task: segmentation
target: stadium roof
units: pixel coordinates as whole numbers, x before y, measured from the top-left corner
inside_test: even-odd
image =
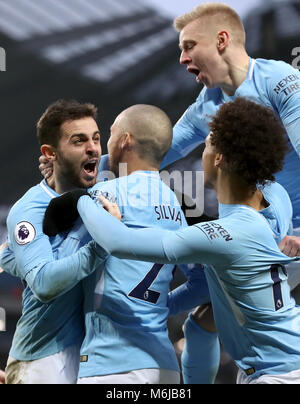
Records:
[[[149,7],[137,0],[125,0],[121,1],[115,0],[72,0],[72,2],[63,2],[59,0],[44,1],[38,0],[11,0],[8,2],[0,2],[0,29],[15,40],[28,40],[41,35],[49,35],[59,32],[65,32],[73,29],[85,27],[97,23],[101,23],[109,21],[113,19],[131,16],[131,15],[149,11]]]
[[[300,5],[299,1],[291,0],[286,0],[284,1],[267,1],[261,6],[250,12],[245,21],[245,27],[247,34],[247,50],[250,52],[264,51],[264,44],[268,41],[273,41],[274,49],[276,46],[275,40],[289,40],[292,38],[299,38],[300,32]],[[265,53],[264,57],[268,57]]]
[[[75,72],[88,79],[96,81],[105,86],[109,85],[110,91],[120,91],[123,85],[136,80],[140,77],[152,66],[160,64],[160,71],[165,71],[162,81],[156,77],[153,84],[149,85],[153,78],[152,73],[144,83],[148,93],[150,88],[156,88],[159,80],[162,97],[167,98],[181,89],[181,76],[185,74],[184,69],[179,70],[176,58],[179,54],[177,44],[177,35],[172,26],[171,21],[163,17],[141,0],[73,0],[69,2],[62,2],[58,0],[45,1],[35,0],[10,0],[10,2],[0,2],[0,31],[19,44],[19,48],[24,52],[32,52],[47,62],[52,63],[66,70]],[[160,51],[164,51],[166,56],[173,56],[166,59],[164,64],[154,58]],[[118,84],[114,87],[112,83],[117,76]],[[170,69],[169,75],[165,73]]]
[[[8,2],[0,1],[0,46],[6,50],[7,57],[6,72],[2,72],[0,76],[1,91],[0,106],[2,116],[1,123],[2,132],[10,136],[2,136],[1,161],[6,177],[1,180],[0,204],[11,203],[23,194],[25,190],[41,179],[38,170],[38,158],[39,150],[35,133],[35,123],[48,105],[59,98],[71,98],[92,102],[100,108],[100,128],[102,133],[104,153],[110,126],[117,113],[130,105],[141,103],[153,104],[163,108],[167,112],[174,123],[195,98],[199,90],[194,77],[186,73],[185,67],[179,65],[178,35],[172,27],[172,21],[162,16],[142,0],[71,0],[64,2],[60,0],[11,0]],[[12,165],[8,159],[14,160]]]

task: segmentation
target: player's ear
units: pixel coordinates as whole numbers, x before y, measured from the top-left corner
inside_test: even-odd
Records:
[[[220,168],[222,168],[223,163],[224,159],[224,158],[223,154],[219,153],[216,153],[215,160],[215,167]]]
[[[217,47],[219,52],[223,52],[226,48],[228,45],[230,41],[230,36],[228,32],[224,30],[218,33],[218,38]]]
[[[56,154],[56,150],[53,146],[49,145],[42,145],[41,148],[41,152],[48,160],[52,161],[52,162],[56,160],[57,156]]]
[[[134,145],[134,139],[131,133],[130,132],[126,132],[122,138],[121,147],[124,152],[125,150],[128,151],[132,150],[132,149]]]

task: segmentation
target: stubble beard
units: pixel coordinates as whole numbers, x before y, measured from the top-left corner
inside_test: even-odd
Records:
[[[59,154],[59,175],[58,173],[59,180],[64,186],[65,188],[74,189],[78,188],[82,188],[86,189],[92,187],[96,182],[96,178],[90,181],[86,181],[80,178],[80,168],[74,163],[65,158],[62,154]]]

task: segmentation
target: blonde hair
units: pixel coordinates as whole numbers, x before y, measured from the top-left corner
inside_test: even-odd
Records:
[[[241,45],[245,46],[246,36],[244,27],[241,19],[234,9],[223,3],[213,2],[208,2],[194,8],[192,11],[178,17],[174,21],[174,28],[179,32],[183,30],[187,24],[196,20],[201,19],[206,17],[209,22],[209,26],[214,25],[219,28],[223,27],[227,29],[232,35],[234,40]]]

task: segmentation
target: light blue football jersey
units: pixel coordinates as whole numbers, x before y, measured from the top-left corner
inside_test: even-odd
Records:
[[[300,368],[300,311],[290,294],[285,265],[295,260],[282,254],[278,248],[273,231],[264,217],[252,208],[244,205],[220,205],[220,219],[202,223],[177,231],[171,231],[159,229],[132,229],[125,226],[101,209],[92,206],[90,199],[84,196],[77,202],[80,214],[88,230],[93,232],[93,238],[109,253],[120,258],[137,259],[164,264],[203,263],[210,265],[206,272],[207,279],[218,331],[224,347],[240,368],[247,372],[250,377],[256,378],[263,374],[281,374]],[[97,230],[100,226],[108,230],[105,233]],[[87,219],[90,214],[93,218],[93,223]]]
[[[101,268],[83,281],[86,335],[81,348],[81,361],[79,377],[87,377],[126,372],[137,369],[152,368],[159,368],[179,371],[178,362],[172,345],[168,337],[167,320],[169,313],[167,305],[169,286],[173,276],[174,264],[161,265],[153,263],[119,259],[115,257],[109,257]],[[148,227],[168,229],[174,231],[186,226],[185,218],[174,193],[160,179],[158,172],[137,171],[126,177],[121,177],[115,180],[96,184],[89,192],[94,199],[101,194],[112,201],[116,201],[121,210],[123,223],[130,228],[141,228]],[[89,198],[93,211],[86,211],[91,236],[95,230],[106,234],[109,230],[98,222],[93,210],[103,210],[100,206]]]
[[[90,245],[86,245],[77,253],[78,249],[89,241],[91,237],[86,237],[86,232],[80,232],[80,227],[78,223],[79,231],[70,236],[65,232],[49,239],[42,231],[43,220],[45,211],[51,199],[58,195],[44,182],[30,189],[12,208],[7,218],[9,250],[5,250],[0,256],[0,264],[3,269],[15,276],[19,276],[24,282],[26,287],[23,293],[23,304],[22,315],[18,322],[14,336],[10,355],[16,359],[24,361],[36,360],[62,351],[69,346],[82,343],[84,331],[83,313],[82,309],[83,299],[82,286],[78,281],[98,267],[101,260],[96,255]],[[63,242],[63,248],[59,249]]]
[[[180,266],[188,280],[183,284],[169,293],[169,298],[168,303],[170,310],[170,315],[172,315],[192,309],[197,306],[209,302],[210,298],[208,286],[205,275],[205,268],[199,264],[186,264]],[[272,229],[274,238],[278,244],[285,236],[293,233],[292,220],[292,207],[291,202],[286,190],[279,184],[270,182],[263,187],[259,187],[265,199],[268,203],[268,207],[258,212],[265,217]]]
[[[283,170],[276,175],[276,181],[285,187],[289,194],[292,202],[294,213],[293,221],[294,227],[300,227],[300,188],[299,184],[300,172],[300,134],[299,130],[300,114],[300,72],[285,62],[261,59],[251,59],[247,78],[240,86],[233,97],[227,96],[220,88],[210,89],[204,87],[195,103],[190,106],[178,123],[174,126],[172,147],[163,161],[162,168],[186,156],[200,144],[204,141],[209,132],[209,122],[223,103],[233,100],[237,97],[245,97],[257,103],[270,107],[281,120],[286,130],[291,150],[287,154]]]

